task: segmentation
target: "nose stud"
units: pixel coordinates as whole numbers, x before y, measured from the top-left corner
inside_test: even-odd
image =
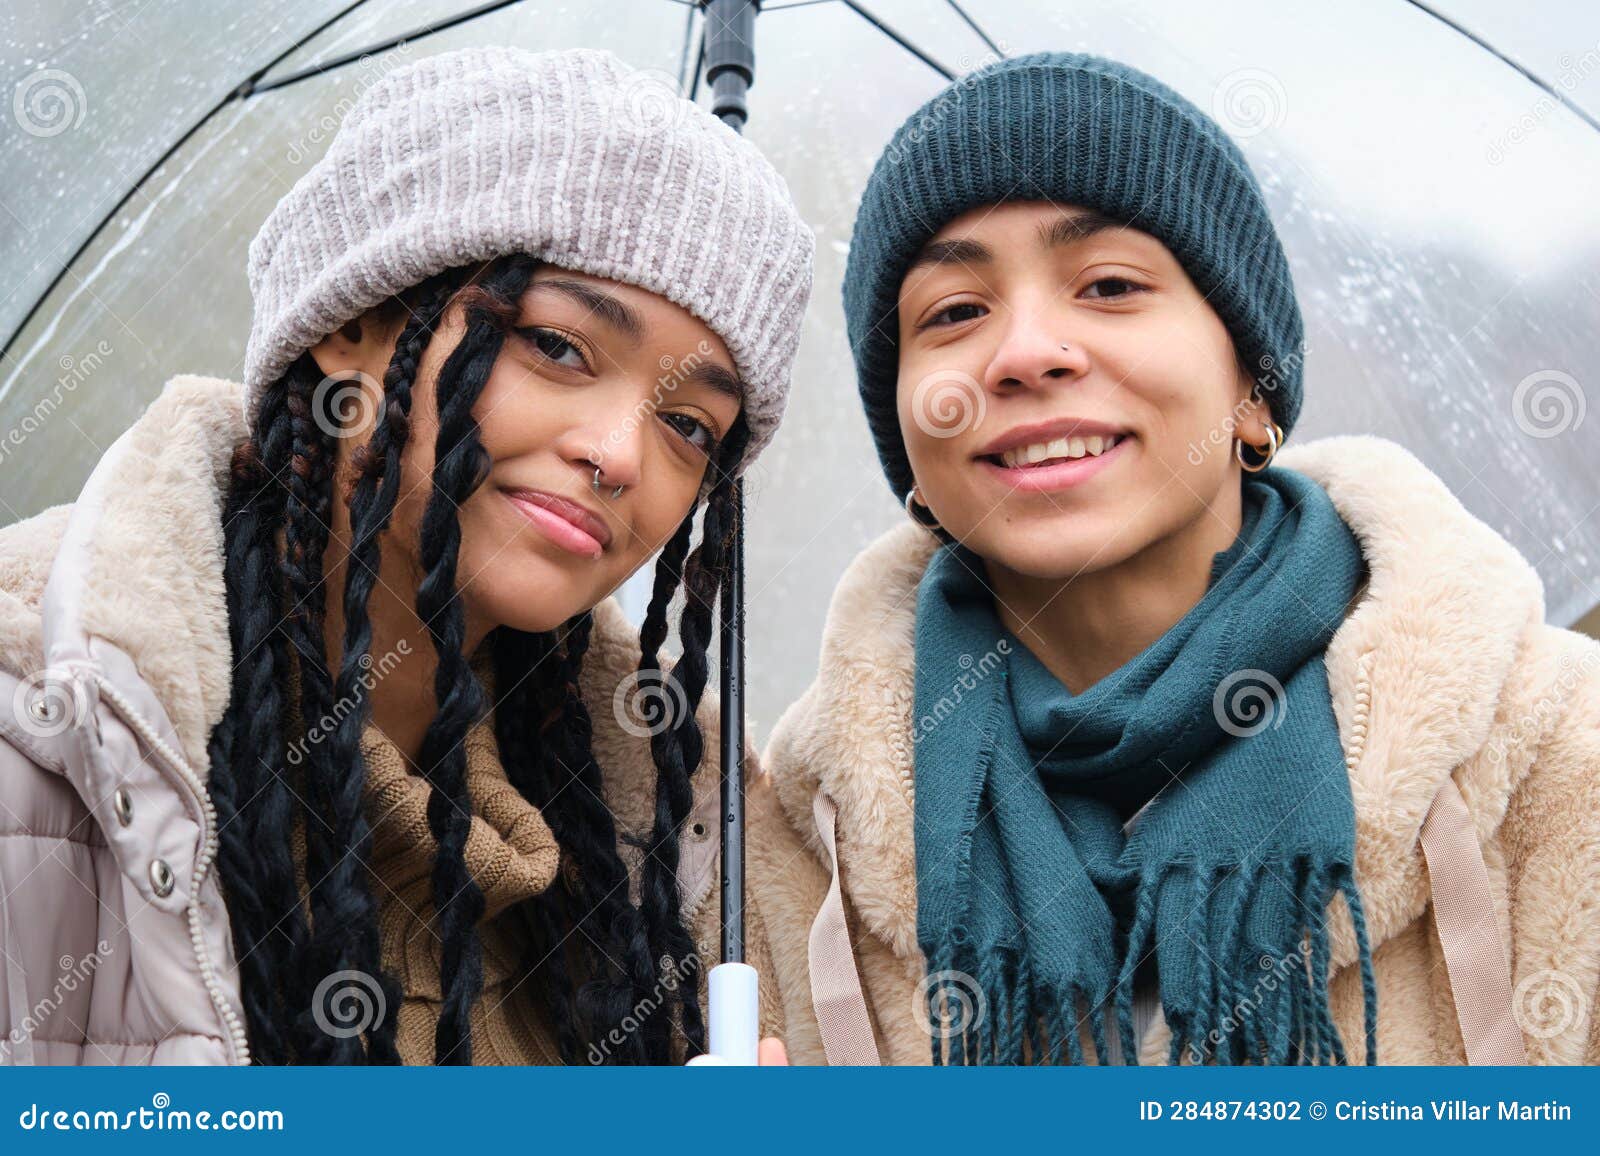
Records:
[[[592,488],[595,492],[599,492],[601,487],[600,481],[601,467],[596,465],[592,481]],[[621,496],[625,487],[624,485],[618,485],[613,490],[610,498],[615,499]]]

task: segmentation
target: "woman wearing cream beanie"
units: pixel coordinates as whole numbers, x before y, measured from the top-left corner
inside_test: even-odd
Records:
[[[243,383],[178,376],[101,463],[61,535],[52,514],[8,530],[8,543],[42,556],[9,573],[50,575],[39,631],[0,665],[34,670],[40,652],[95,680],[97,709],[73,715],[71,751],[98,750],[116,806],[78,805],[106,837],[93,847],[137,880],[137,923],[94,979],[124,988],[116,1023],[85,1016],[85,1041],[28,1040],[33,1061],[69,1062],[93,1045],[138,1062],[385,1063],[676,1062],[705,1049],[700,974],[715,946],[716,789],[715,702],[704,694],[713,606],[726,572],[734,481],[776,432],[810,284],[814,240],[772,166],[715,117],[605,53],[478,48],[434,56],[395,71],[364,93],[323,156],[277,204],[248,250],[254,308]],[[90,896],[50,857],[4,866],[53,917],[29,922],[28,945],[47,973]],[[660,549],[652,599],[639,633],[607,596]],[[164,739],[166,775],[129,744],[98,741],[129,729]],[[669,606],[682,588],[681,660],[661,662]],[[42,746],[17,782],[43,793],[59,778]],[[199,824],[192,848],[173,843],[172,815]]]

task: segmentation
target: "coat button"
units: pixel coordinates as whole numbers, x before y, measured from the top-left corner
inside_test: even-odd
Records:
[[[165,897],[171,893],[175,880],[172,870],[166,861],[158,858],[152,861],[150,868],[150,878],[156,894],[160,897]]]
[[[703,821],[695,820],[690,826],[690,832],[691,838],[698,841],[706,839],[709,833],[707,825]]]
[[[126,826],[131,825],[132,813],[132,805],[131,796],[126,788],[118,786],[114,793],[114,810],[121,825]]]

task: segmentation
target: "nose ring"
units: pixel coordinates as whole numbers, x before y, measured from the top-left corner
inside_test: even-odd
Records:
[[[601,467],[596,465],[592,481],[592,488],[595,492],[599,492],[600,488],[600,481]],[[625,487],[624,485],[618,485],[613,490],[611,494],[612,500],[621,496]]]

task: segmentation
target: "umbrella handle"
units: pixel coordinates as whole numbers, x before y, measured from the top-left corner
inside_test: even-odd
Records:
[[[756,1066],[758,1062],[759,1032],[758,979],[756,969],[744,963],[723,963],[712,968],[708,977],[709,1013],[709,1053],[689,1060],[689,1064],[699,1066]]]

